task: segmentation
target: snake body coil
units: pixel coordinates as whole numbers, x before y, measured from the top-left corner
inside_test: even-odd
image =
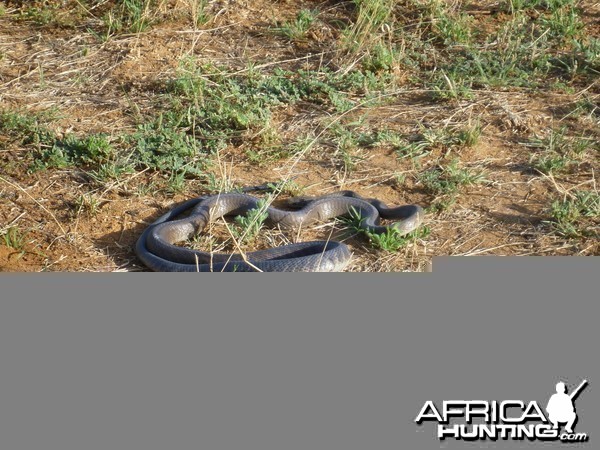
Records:
[[[136,244],[136,253],[142,262],[153,271],[174,272],[245,272],[249,271],[280,272],[320,272],[341,271],[348,263],[352,255],[346,245],[335,241],[316,241],[286,245],[279,247],[242,254],[219,254],[188,249],[174,245],[199,233],[211,222],[223,216],[238,216],[260,207],[260,199],[246,194],[228,193],[191,199],[160,217],[143,232]],[[362,219],[360,227],[373,233],[384,233],[391,227],[401,235],[411,232],[421,224],[424,216],[423,209],[415,204],[390,208],[377,199],[364,199],[352,191],[342,191],[337,193],[315,198],[296,198],[289,201],[297,209],[290,211],[269,206],[266,210],[268,223],[288,228],[298,228],[314,222],[357,213]],[[388,227],[379,225],[379,217],[399,220]],[[175,220],[178,216],[187,211],[191,212],[187,218]]]

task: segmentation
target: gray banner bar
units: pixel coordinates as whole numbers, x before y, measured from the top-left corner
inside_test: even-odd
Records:
[[[256,450],[367,450],[453,448],[559,448],[565,446],[591,448],[599,443],[594,431],[600,415],[598,352],[600,307],[598,303],[599,258],[435,258],[431,274],[0,274],[0,447],[12,450],[165,449]],[[467,441],[436,438],[437,424],[427,421],[418,426],[414,420],[427,400],[441,407],[444,400],[536,401],[543,409],[561,379],[572,389],[586,378],[589,383],[574,401],[578,418],[574,431],[588,434],[588,442],[575,444],[509,439]]]

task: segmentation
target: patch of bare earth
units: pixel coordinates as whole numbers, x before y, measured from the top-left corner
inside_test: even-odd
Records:
[[[5,14],[0,17],[0,100],[1,108],[30,112],[52,111],[56,118],[51,122],[52,132],[60,134],[117,133],[134,129],[137,115],[151,112],[162,81],[172,78],[182,58],[193,57],[229,67],[232,72],[245,70],[250,62],[258,67],[319,68],[333,53],[338,32],[334,26],[318,26],[305,40],[293,43],[269,31],[275,22],[292,19],[300,9],[318,7],[332,18],[347,6],[343,2],[235,0],[209,1],[211,21],[197,29],[188,20],[167,15],[141,34],[115,35],[103,42],[87,30],[99,28],[100,18],[92,11],[73,27],[45,26],[14,18],[16,7],[4,2]],[[334,236],[346,239],[355,255],[349,271],[422,271],[434,255],[600,255],[600,245],[595,239],[568,239],[549,231],[548,208],[552,201],[578,189],[597,190],[598,154],[571,175],[558,180],[530,169],[531,148],[523,145],[532,135],[544,136],[563,125],[600,139],[599,113],[575,116],[567,113],[584,94],[599,100],[599,82],[578,86],[570,93],[548,90],[476,91],[473,99],[442,103],[426,99],[423,91],[408,83],[406,73],[398,73],[398,94],[383,106],[351,112],[375,130],[385,127],[407,134],[477,122],[482,125],[482,134],[476,146],[455,150],[462,166],[485,171],[486,183],[465,187],[449,210],[428,214],[425,224],[431,231],[394,254],[376,250],[363,238],[337,232],[338,225],[317,226],[298,237],[271,232],[261,245]],[[204,180],[188,180],[185,192],[174,194],[164,187],[164,176],[146,170],[103,185],[93,184],[82,169],[52,169],[29,173],[21,163],[29,149],[16,141],[0,146],[0,229],[17,228],[24,238],[19,249],[0,241],[0,271],[130,271],[145,270],[132,251],[135,242],[147,224],[182,200],[208,192]],[[333,143],[319,141],[298,161],[285,159],[260,165],[247,160],[244,144],[223,150],[212,170],[215,176],[239,186],[260,184],[290,176],[312,196],[350,188],[367,197],[376,197],[392,205],[415,203],[427,207],[435,200],[416,179],[417,173],[436,166],[435,153],[422,159],[419,166],[382,145],[357,150],[352,171],[342,165]],[[314,110],[304,110],[302,104],[278,113],[277,125],[284,136],[315,136],[323,126]],[[159,187],[149,192],[139,188],[154,183]],[[181,2],[173,1],[170,6],[177,9]],[[93,205],[86,204],[86,198],[93,198]]]

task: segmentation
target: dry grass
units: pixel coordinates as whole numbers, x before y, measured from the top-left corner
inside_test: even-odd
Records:
[[[146,225],[176,202],[209,192],[220,192],[243,186],[293,180],[295,186],[278,195],[298,193],[316,195],[347,188],[392,204],[417,203],[427,208],[426,233],[395,252],[381,251],[340,223],[322,224],[290,237],[279,230],[264,230],[242,250],[264,248],[292,241],[330,238],[346,240],[355,255],[348,271],[424,271],[434,255],[598,255],[599,212],[593,206],[598,194],[600,123],[600,43],[594,44],[600,15],[599,4],[585,0],[550,10],[546,1],[523,14],[510,10],[510,2],[446,2],[328,1],[173,0],[151,1],[74,0],[65,2],[0,2],[0,236],[0,271],[143,271],[133,252],[133,244]],[[232,224],[216,224],[200,242],[237,250],[228,230]],[[585,11],[574,24],[560,18],[567,7]],[[485,172],[485,180],[469,183],[467,174]],[[587,192],[591,201],[577,203]]]

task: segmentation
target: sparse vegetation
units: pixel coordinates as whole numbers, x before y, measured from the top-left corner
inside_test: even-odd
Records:
[[[190,0],[189,5],[191,9],[190,14],[193,24],[197,27],[202,26],[209,22],[210,18],[210,14],[208,12],[208,8],[209,0]]]
[[[19,227],[11,226],[4,230],[0,230],[0,234],[2,235],[3,241],[6,246],[20,253],[21,257],[25,252],[25,246],[27,242],[27,233],[22,231]]]
[[[353,232],[366,236],[369,242],[374,249],[390,253],[396,252],[419,239],[423,239],[430,235],[430,229],[426,226],[421,227],[416,230],[406,234],[400,234],[396,228],[390,228],[384,233],[375,233],[361,227],[364,219],[357,210],[351,210],[349,217],[343,219]]]
[[[254,241],[258,236],[258,234],[262,228],[264,223],[268,216],[267,209],[270,203],[271,199],[261,199],[259,203],[258,207],[251,210],[245,215],[236,217],[235,220],[237,226],[231,230],[233,235],[238,241],[238,244],[246,243]]]
[[[583,162],[589,149],[595,144],[593,139],[582,137],[575,138],[566,136],[566,129],[559,130],[551,130],[548,136],[542,139],[535,138],[530,141],[529,146],[541,150],[540,152],[531,156],[530,161],[534,169],[545,174],[555,174],[563,172],[568,172],[573,166]]]
[[[298,13],[295,20],[282,23],[281,26],[275,27],[274,30],[281,35],[291,40],[297,40],[305,38],[311,26],[315,21],[317,16],[317,12],[306,9],[301,9]]]
[[[386,233],[380,234],[366,232],[367,235],[371,244],[375,249],[379,249],[391,253],[396,252],[405,247],[410,243],[414,243],[418,239],[425,239],[430,233],[430,229],[425,226],[401,237],[394,229],[390,228]]]
[[[16,217],[28,221],[25,228],[2,227],[4,244],[46,249],[9,262],[0,261],[1,270],[69,270],[137,267],[130,247],[144,225],[172,201],[271,181],[277,195],[315,195],[348,188],[395,204],[416,202],[427,208],[432,223],[411,236],[367,235],[371,246],[383,251],[360,253],[365,240],[350,238],[358,263],[349,270],[402,270],[424,266],[423,260],[438,254],[466,254],[480,241],[513,254],[600,254],[597,238],[599,153],[600,41],[594,17],[600,14],[599,4],[585,0],[504,0],[498,3],[468,2],[366,0],[292,5],[284,2],[233,2],[226,8],[207,0],[67,0],[60,2],[1,2],[0,79],[0,222],[16,224]],[[261,213],[230,225],[234,238],[256,248],[300,238],[260,232]],[[324,238],[322,227],[303,231],[301,239]],[[506,248],[503,241],[521,235],[523,242]],[[212,235],[197,242],[213,245]]]
[[[74,213],[77,218],[80,214],[84,214],[88,216],[94,216],[98,213],[100,206],[100,201],[97,196],[91,193],[88,193],[78,196],[74,204]]]
[[[552,230],[561,235],[569,238],[590,237],[596,238],[600,237],[600,193],[589,191],[575,191],[573,194],[561,200],[556,200],[552,203],[549,211],[551,218],[550,225]]]
[[[380,44],[386,31],[391,32],[390,26],[387,22],[390,17],[395,2],[391,0],[352,0],[355,6],[355,18],[351,25],[343,31],[342,37],[341,48],[354,55],[367,51],[375,45]]]
[[[440,166],[424,171],[418,175],[418,180],[427,192],[435,197],[430,208],[435,211],[442,211],[447,209],[455,203],[459,194],[464,187],[482,183],[486,181],[484,170],[478,170],[465,167],[460,167],[458,158],[445,166]]]

